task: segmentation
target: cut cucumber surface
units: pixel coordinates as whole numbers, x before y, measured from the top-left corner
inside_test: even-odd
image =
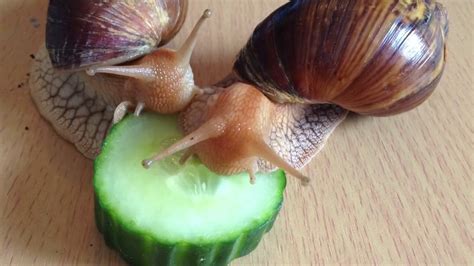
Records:
[[[138,117],[129,115],[121,122],[113,127],[105,141],[101,153],[95,161],[94,186],[96,199],[96,222],[108,245],[117,250],[127,262],[136,265],[226,265],[233,259],[247,254],[257,246],[264,233],[270,230],[282,204],[286,180],[284,171],[277,171],[267,174],[257,174],[256,184],[250,184],[248,174],[242,174],[231,176],[220,176],[213,173],[193,157],[184,166],[178,163],[181,153],[154,164],[149,170],[142,168],[141,161],[173,143],[182,137],[178,125],[176,116],[168,116],[146,113]]]

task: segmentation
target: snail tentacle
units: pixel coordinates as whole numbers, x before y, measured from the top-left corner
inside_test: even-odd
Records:
[[[113,124],[117,124],[119,122],[124,118],[127,113],[128,109],[133,105],[132,102],[128,101],[123,101],[125,102],[122,102],[115,108],[113,116]]]
[[[204,21],[212,15],[212,11],[210,9],[206,9],[194,27],[192,31],[182,46],[177,52],[177,56],[179,59],[179,61],[186,65],[188,65],[190,61],[194,48],[196,44],[199,31],[201,28]]]
[[[309,177],[304,175],[287,162],[275,151],[262,140],[255,148],[255,153],[261,158],[265,160],[279,168],[284,170],[293,176],[299,179],[303,185],[307,185],[310,181]]]
[[[156,74],[154,69],[152,66],[140,65],[132,65],[130,66],[109,66],[90,68],[86,70],[86,73],[91,76],[95,76],[98,73],[111,74],[119,76],[134,78],[139,79],[146,82],[152,82],[155,78]]]
[[[139,102],[136,107],[134,113],[134,115],[138,117],[144,109],[145,108],[145,104],[143,102]]]
[[[217,137],[223,133],[222,128],[224,122],[219,119],[213,119],[204,124],[196,130],[183,138],[166,149],[151,158],[144,160],[142,164],[146,168],[148,168],[155,162],[163,159],[178,152],[189,148],[199,143],[209,139]]]

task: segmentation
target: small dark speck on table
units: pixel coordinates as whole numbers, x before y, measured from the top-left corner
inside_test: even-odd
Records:
[[[30,54],[30,58],[33,59],[35,59],[35,55],[34,54]]]
[[[29,130],[29,127],[27,126],[26,125],[24,129],[27,131]]]
[[[38,19],[36,18],[30,18],[30,22],[34,28],[38,28],[40,25],[40,23]]]

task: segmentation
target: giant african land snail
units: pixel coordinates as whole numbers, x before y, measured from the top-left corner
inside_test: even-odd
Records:
[[[225,88],[211,87],[203,89],[204,94],[196,96],[182,114],[182,124],[187,136],[153,158],[143,162],[146,166],[179,150],[190,148],[186,155],[195,154],[212,170],[224,174],[248,171],[252,180],[255,172],[273,168],[268,162],[289,171],[293,175],[307,181],[296,169],[306,164],[323,145],[330,133],[345,116],[348,110],[362,114],[381,116],[395,114],[412,109],[424,101],[438,84],[443,71],[445,59],[445,43],[448,27],[446,13],[440,4],[427,0],[401,0],[397,1],[379,0],[364,1],[360,0],[294,0],[282,6],[263,21],[256,29],[235,62],[233,83]]]

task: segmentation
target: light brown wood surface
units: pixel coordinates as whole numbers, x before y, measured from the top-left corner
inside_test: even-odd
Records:
[[[474,6],[471,0],[444,0],[450,15],[450,30],[446,72],[438,88],[429,101],[414,111],[394,117],[378,118],[352,116],[341,125],[330,139],[326,147],[304,171],[312,177],[311,187],[302,187],[294,180],[289,180],[284,207],[273,229],[251,255],[235,261],[234,265],[295,265],[325,263],[415,263],[474,264],[473,154],[474,150],[473,95],[474,29]],[[27,77],[32,55],[43,41],[47,0],[0,0],[0,264],[24,265],[29,264],[124,264],[118,255],[107,247],[95,227],[93,214],[92,161],[86,159],[69,144],[61,139],[36,111],[28,94]],[[204,8],[211,7],[215,13],[201,34],[192,62],[199,85],[218,81],[229,72],[235,55],[259,21],[281,4],[284,0],[191,0],[189,17],[173,45],[180,44]]]

